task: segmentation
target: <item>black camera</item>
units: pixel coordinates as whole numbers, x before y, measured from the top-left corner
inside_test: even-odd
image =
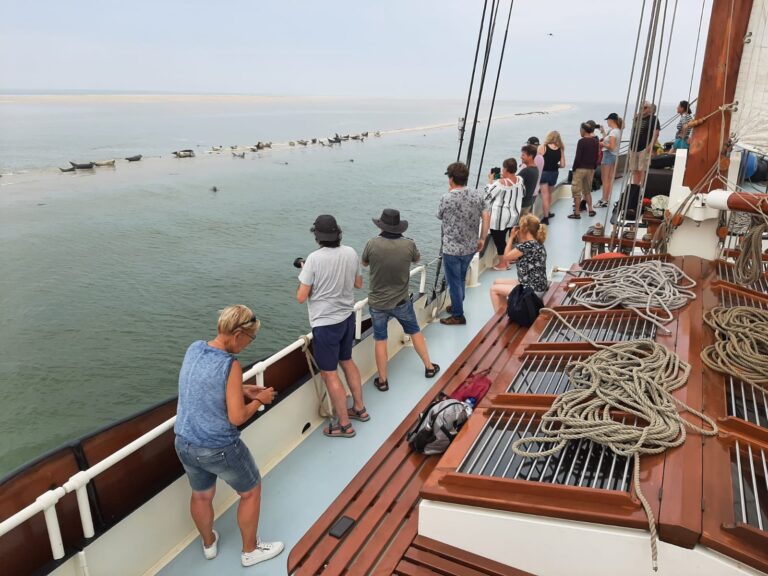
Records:
[[[602,125],[598,124],[596,124],[595,127],[597,129],[602,129]]]
[[[499,167],[494,167],[490,170],[493,175],[494,179],[500,179],[501,175],[501,168]]]
[[[304,263],[304,258],[300,257],[297,257],[293,262],[293,266],[296,268],[302,268]]]

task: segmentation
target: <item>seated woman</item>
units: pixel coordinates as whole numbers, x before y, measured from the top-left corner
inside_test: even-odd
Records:
[[[494,310],[499,311],[506,309],[508,295],[517,284],[531,287],[538,296],[542,299],[548,288],[546,265],[546,250],[543,244],[547,234],[547,227],[543,224],[532,214],[527,214],[520,218],[519,226],[514,226],[503,256],[503,261],[516,263],[518,279],[497,279],[489,290]]]
[[[271,404],[275,396],[275,389],[243,384],[243,371],[235,356],[252,342],[261,324],[247,306],[235,305],[226,308],[219,313],[217,336],[210,341],[198,340],[189,346],[180,371],[177,416],[174,428],[176,452],[185,470],[192,490],[190,508],[193,520],[201,536],[204,558],[214,559],[218,553],[219,535],[213,528],[214,512],[212,503],[219,477],[240,495],[237,518],[242,538],[241,564],[248,567],[278,555],[283,549],[282,542],[267,542],[257,539],[261,494],[261,477],[249,449],[241,442],[238,426],[248,421],[262,405]]]

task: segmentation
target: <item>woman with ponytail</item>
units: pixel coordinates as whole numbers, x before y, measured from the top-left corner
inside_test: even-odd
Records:
[[[548,288],[545,241],[547,234],[547,226],[541,223],[537,217],[532,214],[526,214],[519,220],[519,225],[512,228],[512,232],[503,256],[503,261],[516,263],[518,279],[497,279],[489,290],[494,310],[499,311],[505,309],[508,295],[518,283],[531,288],[542,299]]]

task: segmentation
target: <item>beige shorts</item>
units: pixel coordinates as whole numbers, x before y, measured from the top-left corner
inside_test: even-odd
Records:
[[[592,190],[592,183],[594,174],[594,170],[580,168],[574,171],[572,179],[572,194],[574,198],[581,198],[579,197],[590,195]]]
[[[646,171],[650,163],[651,147],[650,145],[643,150],[638,152],[630,152],[629,159],[629,171]]]

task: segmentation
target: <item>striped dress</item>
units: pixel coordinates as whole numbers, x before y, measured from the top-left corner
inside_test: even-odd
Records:
[[[524,191],[523,179],[518,177],[514,183],[507,179],[497,180],[493,183],[486,186],[484,194],[485,201],[490,207],[491,218],[490,225],[490,230],[506,230],[516,224],[519,218]]]

